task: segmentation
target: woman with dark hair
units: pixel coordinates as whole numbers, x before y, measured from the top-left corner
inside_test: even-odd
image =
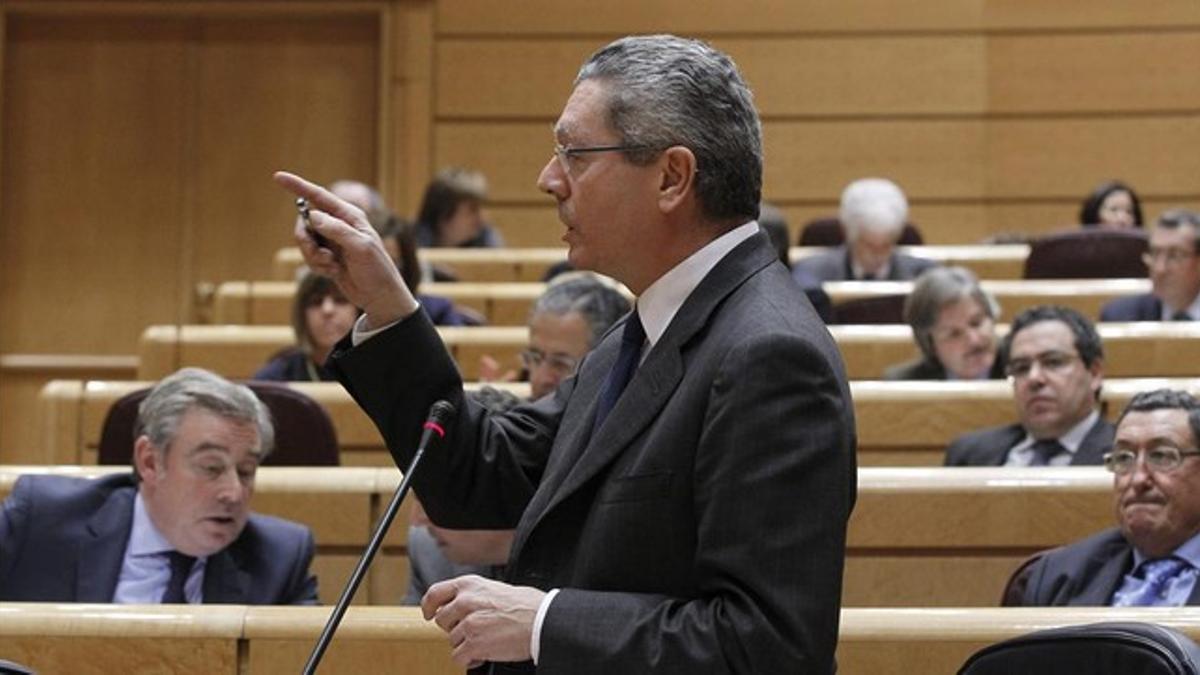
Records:
[[[1090,195],[1082,203],[1079,216],[1079,223],[1084,227],[1097,227],[1114,229],[1133,228],[1142,228],[1143,219],[1140,201],[1131,187],[1119,181],[1114,180],[1105,182],[1096,187]]]
[[[419,245],[425,247],[500,247],[505,245],[498,233],[484,222],[482,208],[487,199],[487,183],[483,174],[471,170],[454,167],[441,170],[427,186],[417,217],[416,235]]]
[[[282,381],[332,381],[336,379],[323,366],[337,341],[349,333],[360,312],[343,295],[331,279],[309,272],[299,282],[292,306],[291,323],[296,339],[296,345],[277,354],[252,377],[257,380]]]
[[[383,243],[398,268],[405,283],[429,316],[434,325],[447,326],[464,326],[481,325],[485,323],[483,317],[469,309],[456,307],[449,299],[419,293],[419,288],[423,274],[417,253],[418,249],[418,239],[414,226],[407,221],[392,214],[383,230]]]

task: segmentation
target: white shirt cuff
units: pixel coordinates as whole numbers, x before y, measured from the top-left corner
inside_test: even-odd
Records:
[[[390,328],[400,322],[399,320],[378,328],[370,330],[364,330],[363,327],[367,316],[364,314],[357,319],[353,327],[351,335],[352,345],[356,347],[372,337]]]
[[[560,589],[552,589],[546,595],[540,605],[536,614],[532,628],[530,648],[531,659],[535,665],[539,662],[540,636],[544,620],[550,604]]]

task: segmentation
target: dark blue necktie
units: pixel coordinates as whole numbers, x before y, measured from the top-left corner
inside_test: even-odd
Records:
[[[1192,318],[1188,312],[1184,311],[1179,311],[1174,313],[1171,317],[1172,321],[1192,321]]]
[[[1067,451],[1065,447],[1056,439],[1044,439],[1036,441],[1032,447],[1034,454],[1029,466],[1045,466],[1049,465],[1052,459],[1062,453]]]
[[[614,406],[636,370],[640,360],[640,356],[646,335],[636,308],[626,320],[621,345],[617,360],[605,381],[600,394],[593,430],[594,435]]]
[[[195,558],[176,551],[170,551],[165,554],[169,560],[171,574],[161,600],[165,604],[182,604],[187,602],[184,591],[184,587],[194,562]]]

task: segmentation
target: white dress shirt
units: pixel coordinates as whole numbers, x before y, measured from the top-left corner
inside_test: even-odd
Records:
[[[1094,411],[1060,437],[1056,439],[1067,451],[1049,459],[1048,466],[1064,466],[1069,465],[1087,433],[1099,419],[1099,411]],[[1027,433],[1025,438],[1010,450],[1004,466],[1030,466],[1036,457],[1033,447],[1037,440]]]
[[[146,510],[140,490],[135,497],[133,520],[130,535],[113,599],[113,603],[148,604],[159,604],[170,580],[170,562],[166,554],[174,549],[155,527]],[[184,593],[188,603],[197,604],[202,603],[203,578],[207,558],[197,558],[185,582]]]

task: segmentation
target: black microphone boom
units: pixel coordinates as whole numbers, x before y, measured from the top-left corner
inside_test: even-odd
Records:
[[[380,546],[409,488],[410,482],[425,451],[435,436],[439,439],[445,437],[445,429],[457,414],[454,406],[445,400],[439,400],[432,405],[425,423],[417,450],[403,475],[402,480],[375,529],[364,553],[350,577],[303,670],[304,675],[314,674],[355,593]]]

